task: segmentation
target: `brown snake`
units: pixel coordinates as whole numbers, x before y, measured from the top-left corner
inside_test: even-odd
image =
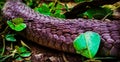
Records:
[[[99,33],[101,36],[101,43],[98,54],[100,54],[102,56],[120,56],[120,26],[120,22],[115,20],[113,21],[103,21],[87,19],[80,19],[82,18],[76,19],[61,19],[48,16],[45,16],[36,12],[23,3],[19,1],[15,0],[10,1],[8,0],[4,6],[3,11],[4,16],[9,19],[18,17],[22,17],[27,25],[27,27],[24,31],[20,32],[20,36],[21,35],[29,40],[30,40],[44,46],[58,50],[72,53],[76,53],[76,52],[73,46],[73,41],[76,37],[82,33],[86,32],[87,31],[91,31]]]

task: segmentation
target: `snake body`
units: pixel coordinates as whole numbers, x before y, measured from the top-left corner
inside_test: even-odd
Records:
[[[27,28],[21,32],[20,31],[20,35],[32,41],[44,46],[58,50],[66,52],[75,53],[77,53],[76,52],[73,46],[73,42],[76,37],[82,33],[86,32],[87,31],[91,31],[99,33],[101,36],[101,42],[99,50],[98,55],[100,54],[102,56],[120,56],[120,30],[120,22],[115,20],[115,21],[103,21],[88,19],[80,19],[82,18],[76,19],[61,19],[48,16],[45,16],[37,12],[36,12],[23,3],[19,1],[9,0],[8,0],[4,6],[3,11],[4,16],[9,19],[15,18],[18,17],[22,17],[25,21],[26,25],[27,23]],[[71,16],[73,16],[72,14]]]

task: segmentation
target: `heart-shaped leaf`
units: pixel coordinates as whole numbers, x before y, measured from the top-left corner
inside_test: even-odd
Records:
[[[15,42],[16,40],[14,36],[16,34],[7,34],[5,37],[6,40],[8,41]]]
[[[99,34],[94,32],[89,31],[84,33],[83,33],[78,36],[74,41],[73,43],[74,47],[75,48],[77,53],[82,55],[88,58],[93,58],[96,54],[98,50],[100,43],[100,35]]]
[[[15,25],[15,30],[17,31],[21,31],[26,28],[26,24],[25,23],[21,23],[17,25]]]
[[[15,22],[7,21],[8,26],[13,30],[17,31],[21,31],[27,27],[25,23],[21,23],[24,21],[20,18],[20,20],[18,17],[19,21],[16,21],[16,19],[12,20]]]

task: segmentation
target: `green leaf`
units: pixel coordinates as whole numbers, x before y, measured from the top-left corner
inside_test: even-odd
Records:
[[[112,11],[113,10],[111,10],[107,8],[103,8],[99,7],[100,8],[91,8],[87,10],[84,14],[84,16],[86,16],[90,19],[94,18],[98,19],[102,19],[103,18],[109,13],[111,13],[110,15],[112,15]]]
[[[50,2],[48,6],[49,7],[51,8],[54,4],[54,2]]]
[[[64,7],[60,4],[57,4],[56,9],[60,9]]]
[[[22,61],[24,59],[21,57],[17,57],[16,60],[18,61]]]
[[[63,11],[60,10],[55,10],[55,14],[59,14]]]
[[[26,28],[26,24],[25,23],[21,23],[17,25],[16,24],[14,30],[17,31],[21,31]]]
[[[42,14],[49,16],[51,13],[50,14],[50,9],[48,5],[44,3],[39,7],[34,9],[37,11],[41,13]]]
[[[14,21],[15,23],[17,23],[17,24],[12,23],[11,21],[7,21],[8,26],[13,30],[15,30],[15,31],[21,31],[26,28],[26,24],[25,23],[21,23],[22,22],[22,20],[17,22]],[[19,24],[18,24],[19,23]]]
[[[84,33],[83,33],[78,36],[74,41],[73,44],[75,49],[77,53],[82,55],[88,58],[93,58],[96,54],[98,50],[100,43],[100,35],[99,34],[94,32],[89,31]]]
[[[65,15],[63,14],[59,14],[63,11],[59,10],[56,10],[54,14],[52,16],[60,18],[65,18]]]
[[[13,21],[12,22],[17,25],[18,24],[23,23],[24,19],[23,21],[23,18],[15,18],[11,20]]]
[[[8,26],[13,30],[15,29],[15,25],[10,21],[7,21]]]
[[[28,52],[21,53],[20,56],[23,57],[29,57],[31,54],[31,52],[27,51]]]
[[[18,54],[19,53],[23,53],[27,51],[27,48],[24,46],[20,47],[17,47]]]
[[[61,18],[65,18],[65,15],[61,14],[60,17]]]
[[[18,54],[22,57],[28,57],[32,54],[30,53],[32,52],[28,51],[27,47],[23,46],[22,47],[16,46],[15,47],[17,50]]]
[[[15,42],[16,40],[14,36],[16,35],[14,34],[7,34],[5,37],[6,40],[8,41]]]
[[[32,2],[30,2],[28,6],[31,6],[35,3]]]
[[[41,5],[45,7],[44,8],[49,6],[45,3],[41,3],[43,4]]]
[[[45,6],[40,6],[42,7],[35,8],[34,10],[42,14],[49,16],[51,13],[50,14],[50,9],[49,8]]]

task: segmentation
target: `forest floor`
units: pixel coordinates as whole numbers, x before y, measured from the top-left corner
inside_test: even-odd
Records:
[[[32,51],[32,55],[28,58],[26,59],[29,60],[32,62],[120,62],[120,61],[117,60],[107,59],[95,61],[87,61],[85,60],[89,60],[84,57],[80,55],[68,53],[60,51],[59,51],[52,49],[42,46],[41,46],[36,43],[30,41],[21,37],[22,36],[19,36],[21,40],[23,40],[25,43],[26,44],[29,46],[31,51]],[[0,30],[3,30],[3,27],[1,22],[0,25]],[[0,41],[2,41],[2,39],[0,36]]]
[[[32,55],[28,58],[26,59],[29,60],[32,62],[120,62],[119,60],[113,59],[107,59],[92,61],[86,61],[89,59],[86,59],[86,58],[82,56],[77,54],[73,54],[60,51],[54,50],[55,49],[50,49],[50,48],[39,45],[38,44],[23,38],[21,36],[17,36],[21,39],[19,40],[23,40],[25,43],[25,44],[29,46],[32,53]],[[3,32],[5,27],[4,23],[0,21],[0,33]],[[1,35],[0,36],[0,43],[3,41]],[[17,62],[19,61],[14,61],[14,60],[11,62]],[[25,62],[27,61],[23,61],[21,62]]]

